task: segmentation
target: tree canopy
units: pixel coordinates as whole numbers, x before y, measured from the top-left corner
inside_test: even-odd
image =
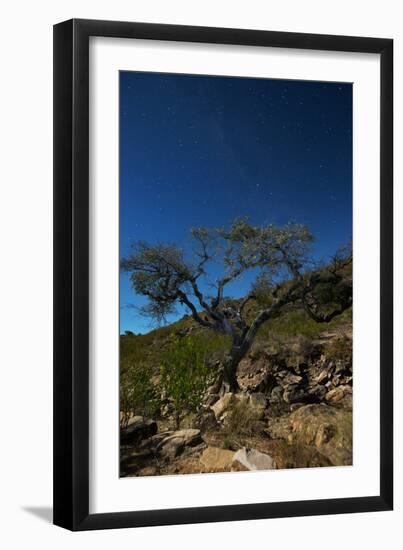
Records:
[[[272,224],[261,226],[252,225],[244,218],[234,220],[229,229],[199,227],[191,230],[194,254],[192,258],[187,257],[182,249],[172,244],[151,244],[141,241],[133,244],[131,253],[121,261],[121,268],[130,274],[131,283],[135,292],[147,298],[147,303],[142,309],[142,313],[160,321],[173,312],[177,304],[185,305],[195,321],[201,325],[230,336],[232,341],[231,369],[236,371],[236,365],[249,348],[260,326],[288,303],[300,301],[308,315],[317,322],[328,322],[335,316],[351,305],[351,281],[344,280],[343,267],[351,261],[351,250],[341,250],[334,258],[325,273],[313,270],[310,255],[313,236],[307,226],[294,223],[277,226]],[[249,292],[235,304],[229,305],[225,293],[227,286],[249,270],[257,270],[257,277]],[[256,299],[263,291],[266,297],[266,304],[249,323],[244,315],[247,302]],[[323,294],[329,293],[337,283],[341,287],[336,300],[330,301],[332,308],[323,308]],[[221,275],[212,280],[209,274],[209,267],[213,262],[222,266]],[[211,292],[205,293],[204,288],[210,288]]]

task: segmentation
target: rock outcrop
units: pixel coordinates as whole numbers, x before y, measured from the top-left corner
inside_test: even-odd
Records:
[[[300,444],[316,447],[320,453],[327,457],[333,465],[348,465],[352,463],[352,411],[337,408],[324,404],[312,404],[303,406],[288,415],[274,419],[270,423],[269,433],[272,437],[285,439],[289,445]]]
[[[204,442],[201,437],[200,429],[184,429],[182,430],[178,430],[164,438],[157,446],[156,450],[164,459],[171,459],[181,454],[186,447],[193,447]]]
[[[297,340],[295,344],[275,352],[265,349],[252,353],[240,362],[238,378],[239,384],[244,392],[264,394],[271,408],[271,415],[278,411],[279,415],[290,412],[295,404],[329,403],[335,406],[348,409],[352,409],[352,376],[351,339],[347,336],[327,335],[322,340],[312,341],[303,345]],[[329,345],[329,341],[335,346],[339,345],[345,352],[345,357],[333,359],[324,352],[324,344]]]
[[[121,431],[121,475],[153,475],[210,472],[226,472],[352,465],[352,409],[353,403],[351,343],[351,327],[347,324],[343,332],[323,333],[316,339],[288,338],[285,346],[270,347],[260,343],[241,361],[238,372],[238,382],[241,390],[238,394],[229,393],[219,396],[219,384],[210,385],[196,409],[179,414],[174,410],[173,401],[164,396],[155,420],[139,416],[132,417]],[[221,368],[218,360],[214,368]]]
[[[158,428],[156,421],[146,418],[142,416],[135,416],[130,419],[125,427],[121,429],[121,433],[120,436],[121,440],[121,444],[137,444],[142,440],[146,438],[150,437],[157,433]]]
[[[216,447],[207,447],[203,452],[200,458],[200,462],[206,471],[211,472],[217,472],[230,471],[235,453],[234,451],[224,449]]]
[[[217,420],[221,420],[223,416],[233,405],[236,402],[237,398],[233,393],[227,393],[217,401],[211,406]]]

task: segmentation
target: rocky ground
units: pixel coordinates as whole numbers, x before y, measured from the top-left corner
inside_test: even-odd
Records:
[[[241,393],[220,396],[216,388],[211,387],[206,394],[203,406],[197,414],[181,416],[179,430],[169,402],[165,404],[157,418],[152,419],[134,415],[121,431],[121,476],[146,476],[150,475],[240,471],[352,465],[352,385],[351,324],[339,328],[337,332],[321,333],[318,339],[310,341],[296,339],[285,348],[274,351],[264,346],[256,347],[241,363],[237,372]]]

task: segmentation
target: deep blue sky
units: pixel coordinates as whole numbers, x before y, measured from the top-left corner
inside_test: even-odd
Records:
[[[195,76],[152,73],[120,72],[120,248],[122,257],[128,253],[131,241],[168,242],[187,248],[189,244],[189,229],[194,226],[223,226],[240,216],[247,216],[253,224],[297,222],[308,224],[315,236],[314,252],[316,257],[326,259],[342,244],[349,242],[352,236],[352,84],[226,77]],[[148,332],[153,326],[128,305],[142,305],[144,300],[134,294],[126,274],[121,274],[121,331]],[[247,292],[252,277],[245,277],[229,289],[232,296],[241,296]],[[212,277],[219,275],[214,267]]]

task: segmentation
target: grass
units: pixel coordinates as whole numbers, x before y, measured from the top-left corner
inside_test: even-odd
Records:
[[[190,333],[195,343],[201,345],[205,343],[214,358],[215,354],[218,358],[229,348],[229,339],[225,336],[199,327],[194,321],[189,318],[185,318],[180,320],[172,325],[161,327],[143,335],[120,335],[120,356],[121,370],[124,371],[128,365],[135,362],[137,363],[145,361],[152,363],[154,367],[158,367],[171,343],[176,338]]]
[[[243,436],[249,436],[255,433],[257,424],[261,417],[261,412],[257,409],[246,399],[241,399],[233,404],[225,421],[225,431],[230,437]]]
[[[301,309],[295,309],[284,312],[277,317],[269,320],[260,328],[256,340],[269,340],[274,333],[283,336],[303,336],[309,338],[317,338],[325,331],[331,331],[344,324],[351,323],[351,308],[335,318],[330,322],[326,324],[318,323],[313,320]]]

